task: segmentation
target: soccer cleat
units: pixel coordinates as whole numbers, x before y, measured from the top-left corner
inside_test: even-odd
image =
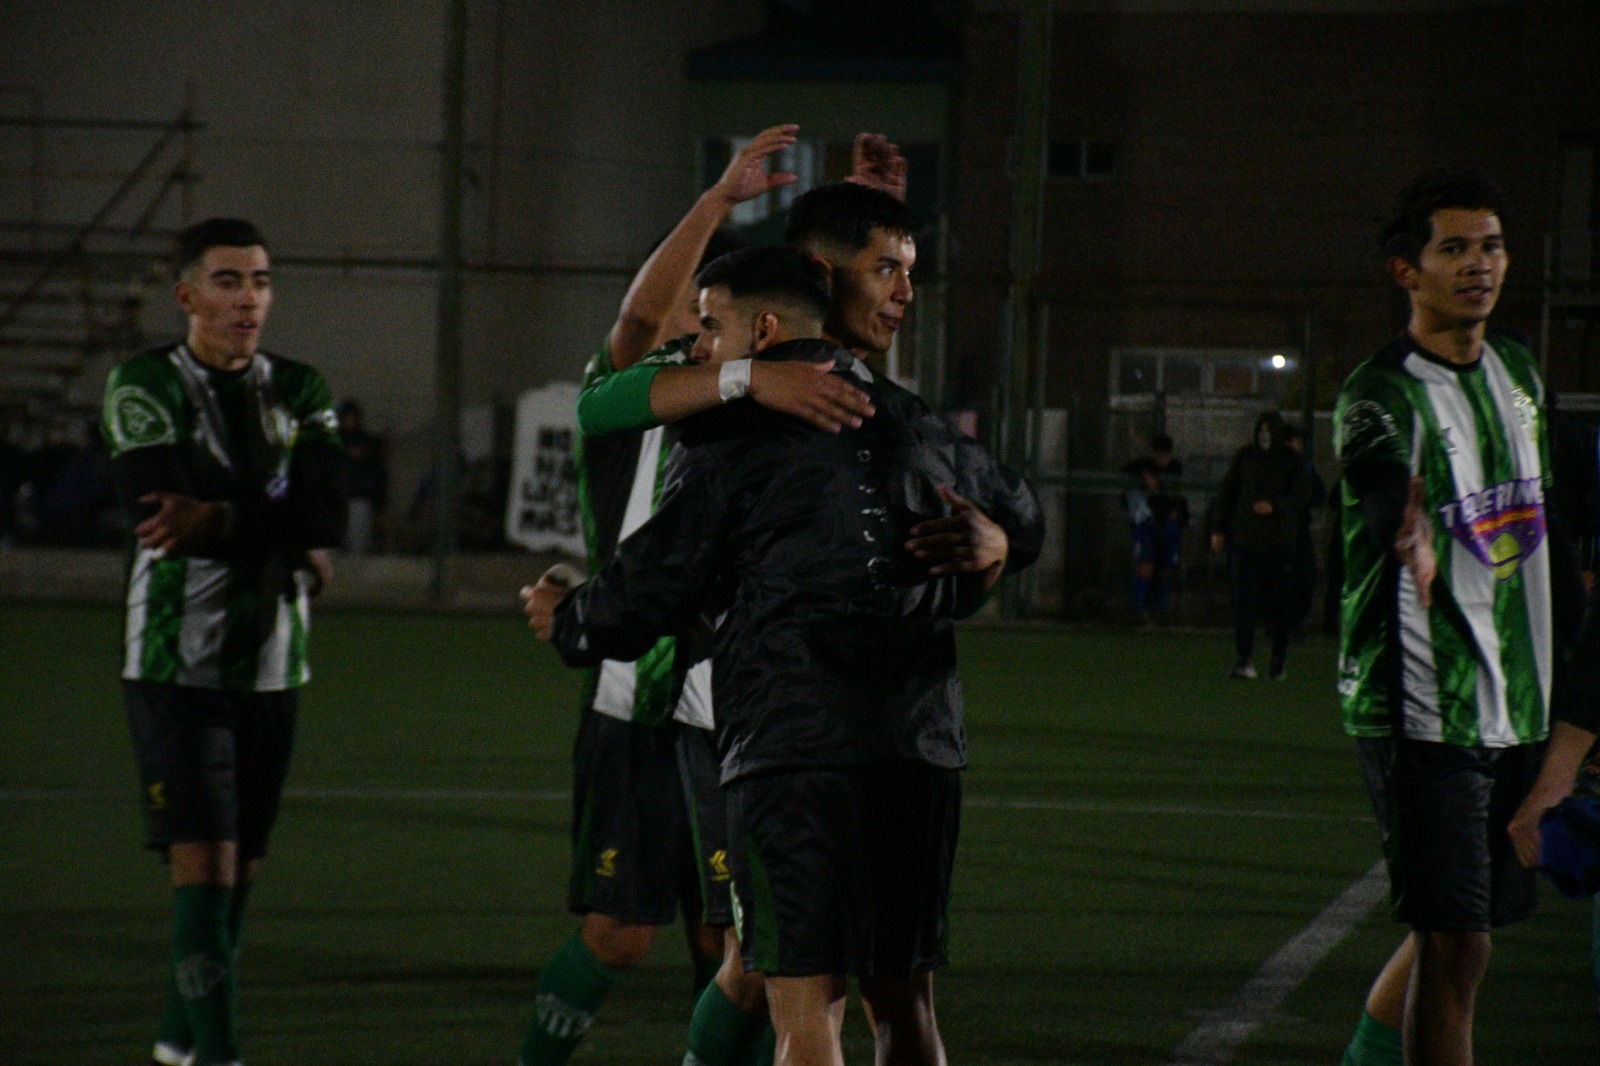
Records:
[[[1237,665],[1230,671],[1229,676],[1232,679],[1249,680],[1255,680],[1258,675],[1253,663],[1244,662]]]
[[[158,1041],[154,1046],[152,1052],[152,1066],[192,1066],[194,1059],[192,1051],[180,1048],[173,1044],[162,1041]]]
[[[1270,668],[1267,677],[1267,681],[1282,681],[1286,680],[1286,668],[1280,665]]]

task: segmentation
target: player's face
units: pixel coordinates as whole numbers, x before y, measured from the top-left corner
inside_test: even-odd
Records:
[[[756,313],[733,298],[726,286],[715,286],[700,290],[698,298],[699,314],[698,337],[690,355],[691,363],[715,365],[750,355],[755,351]]]
[[[189,318],[188,344],[196,356],[209,363],[231,366],[248,360],[255,355],[272,297],[269,257],[260,245],[247,247],[218,246],[208,249],[176,285],[177,300]]]
[[[1509,262],[1499,219],[1492,211],[1445,207],[1431,214],[1432,233],[1415,266],[1403,262],[1397,269],[1399,278],[1408,291],[1415,315],[1424,328],[1443,329],[1475,326],[1484,322],[1495,307]]]
[[[831,263],[831,282],[833,289],[833,306],[829,321],[830,331],[845,347],[870,352],[885,352],[890,348],[913,296],[910,272],[917,256],[913,238],[874,227],[866,246],[845,259]]]

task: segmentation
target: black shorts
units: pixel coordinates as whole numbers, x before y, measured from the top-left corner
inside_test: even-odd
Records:
[[[142,783],[148,847],[164,851],[173,843],[237,841],[241,861],[263,857],[276,819],[293,745],[299,691],[245,693],[187,687],[165,683],[124,680],[123,697]]]
[[[1361,765],[1379,822],[1391,883],[1391,902],[1396,918],[1420,931],[1487,931],[1528,917],[1535,908],[1535,874],[1519,863],[1505,828],[1536,779],[1544,755],[1542,743],[1491,749],[1397,738],[1363,738],[1357,741]]]
[[[699,914],[700,904],[690,828],[676,750],[677,723],[643,727],[590,710],[582,716],[574,751],[573,862],[569,884],[568,907],[575,914],[600,913],[627,924],[662,925],[671,923],[681,902],[687,915]]]
[[[896,762],[843,769],[780,772],[737,780],[727,786],[735,913],[744,961],[748,970],[774,976],[841,974],[903,978],[933,970],[947,962],[947,913],[960,813],[960,771],[935,768],[919,762]]]
[[[733,924],[730,889],[731,873],[728,857],[727,805],[720,781],[720,768],[713,731],[690,726],[680,726],[678,733],[679,766],[692,833],[699,891],[702,902],[701,921],[708,926],[727,927]]]

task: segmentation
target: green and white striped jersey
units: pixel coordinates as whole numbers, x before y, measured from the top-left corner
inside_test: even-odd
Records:
[[[1402,735],[1421,740],[1497,748],[1533,742],[1546,737],[1553,657],[1550,575],[1544,500],[1549,487],[1548,442],[1543,407],[1543,388],[1527,346],[1502,334],[1491,334],[1476,365],[1462,368],[1426,354],[1404,335],[1355,370],[1343,387],[1335,411],[1336,443],[1346,474],[1340,510],[1345,558],[1339,680],[1346,732],[1358,736]],[[1439,567],[1430,608],[1423,608],[1410,577],[1402,573],[1390,545],[1375,544],[1350,485],[1353,473],[1396,463],[1423,480]]]
[[[597,437],[576,436],[574,461],[578,479],[579,499],[591,575],[603,569],[615,553],[617,545],[653,515],[659,498],[664,461],[669,450],[664,426]],[[598,713],[645,725],[660,725],[671,719],[673,713],[675,638],[665,636],[635,662],[605,661],[590,677],[588,704]],[[587,364],[582,383],[586,391],[615,373],[607,344]],[[681,345],[676,342],[649,354],[643,362],[678,366],[687,360]]]
[[[209,500],[260,498],[282,500],[288,493],[291,459],[297,445],[316,438],[338,444],[338,427],[329,389],[321,374],[303,363],[259,352],[246,370],[231,374],[209,370],[180,344],[143,352],[112,370],[106,391],[101,425],[114,461],[146,448],[173,447],[197,497]],[[126,598],[124,678],[234,691],[277,691],[296,687],[308,681],[309,580],[299,566],[299,552],[275,547],[217,557],[175,556],[133,545]]]

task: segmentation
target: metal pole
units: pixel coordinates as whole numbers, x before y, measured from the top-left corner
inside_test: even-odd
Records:
[[[440,204],[440,258],[437,324],[435,458],[435,529],[430,595],[435,604],[446,599],[446,567],[457,549],[458,473],[462,298],[461,263],[461,201],[463,182],[465,69],[467,22],[467,0],[451,0],[448,7],[444,62]]]
[[[1032,400],[1031,377],[1036,373],[1035,298],[1040,255],[1047,140],[1051,10],[1050,0],[1027,0],[1019,21],[1013,187],[1010,236],[1010,283],[1007,304],[1008,315],[1007,378],[1001,384],[1004,425],[1002,455],[1016,471],[1029,470],[1031,442],[1026,423]],[[1012,582],[1008,584],[1001,597],[1002,616],[1014,617],[1020,604]]]
[[[1315,358],[1312,351],[1314,312],[1312,308],[1307,307],[1304,318],[1301,368],[1303,397],[1302,410],[1303,454],[1309,462],[1314,457],[1315,432],[1314,414],[1315,410],[1315,392],[1317,379]]]

